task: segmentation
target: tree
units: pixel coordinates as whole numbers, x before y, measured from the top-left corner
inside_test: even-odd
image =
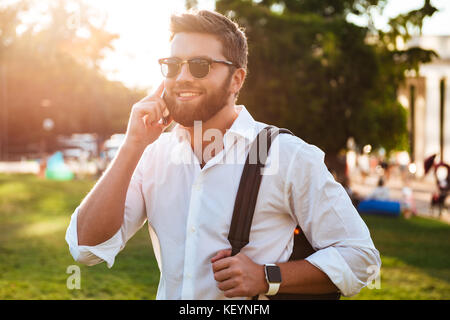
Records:
[[[185,0],[185,6],[187,10],[192,9],[196,9],[198,5],[198,1],[196,0]]]
[[[79,0],[66,1],[58,0],[51,3],[46,13],[47,23],[38,22],[25,25],[19,19],[21,14],[34,8],[24,2],[5,7],[0,7],[0,62],[3,74],[0,93],[2,134],[1,146],[7,145],[10,152],[22,152],[27,149],[37,149],[44,138],[54,138],[57,134],[86,133],[97,133],[102,139],[116,132],[125,131],[131,105],[146,94],[125,87],[122,83],[108,80],[101,72],[98,66],[106,50],[112,49],[112,41],[118,37],[103,30],[104,23],[94,24],[93,20],[100,20],[96,13]],[[49,137],[42,124],[45,118],[51,118],[56,124]],[[19,26],[23,29],[20,34],[16,31]],[[72,4],[72,10],[68,10],[68,3]]]
[[[325,151],[327,164],[341,182],[345,177],[345,162],[340,161],[340,155],[346,148],[348,138],[353,137],[358,145],[371,144],[374,149],[382,146],[388,151],[405,148],[407,144],[406,110],[397,102],[396,89],[404,79],[404,71],[432,59],[433,52],[416,48],[405,51],[398,50],[392,43],[400,35],[408,36],[399,27],[393,29],[391,33],[383,33],[372,26],[361,27],[347,21],[346,17],[348,13],[369,15],[372,7],[385,4],[384,0],[288,0],[280,1],[270,0],[256,1],[221,0],[216,2],[217,10],[232,18],[245,28],[249,43],[249,73],[245,86],[240,95],[240,102],[246,105],[258,120],[286,127],[308,142],[317,145]],[[398,22],[393,20],[392,24],[398,26],[408,19],[408,26],[419,26],[424,17],[434,14],[426,0],[424,8]]]

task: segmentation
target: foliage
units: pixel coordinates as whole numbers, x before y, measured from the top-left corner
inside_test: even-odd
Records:
[[[249,42],[249,73],[245,87],[240,96],[240,102],[248,106],[258,120],[288,127],[305,140],[319,146],[332,157],[345,148],[348,137],[353,137],[359,146],[370,144],[375,148],[383,146],[387,151],[407,148],[407,118],[405,109],[397,102],[396,91],[404,79],[405,70],[416,68],[419,63],[430,62],[435,52],[415,48],[400,50],[391,44],[400,36],[408,37],[400,26],[406,24],[420,27],[423,18],[434,14],[429,1],[425,1],[424,8],[405,15],[400,20],[391,20],[391,25],[396,26],[391,33],[374,30],[372,26],[360,27],[346,20],[348,13],[369,15],[374,7],[382,8],[386,1],[378,0],[326,0],[322,1],[308,0],[260,1],[220,0],[215,3],[217,9],[245,27]]]
[[[392,30],[386,35],[390,38],[390,42],[395,43],[397,37],[400,36],[406,39],[410,39],[415,30],[421,34],[424,19],[433,15],[433,14],[439,10],[431,5],[431,0],[425,0],[422,8],[408,12],[404,14],[400,14],[396,17],[390,19],[389,24]]]
[[[93,23],[100,18],[81,1],[58,1],[49,2],[49,7],[43,16],[48,22],[37,21],[25,24],[20,17],[34,9],[32,5],[22,1],[5,7],[0,7],[0,57],[1,75],[0,124],[7,125],[5,137],[11,150],[14,145],[20,149],[30,148],[39,144],[47,135],[43,127],[43,119],[50,118],[54,120],[55,126],[51,133],[54,138],[57,134],[86,133],[97,133],[101,136],[107,136],[112,133],[125,131],[131,105],[141,97],[144,93],[128,89],[119,82],[109,81],[100,71],[98,66],[106,51],[112,49],[112,41],[118,37],[103,30],[104,22]],[[69,9],[68,4],[74,5],[75,10]]]
[[[198,1],[196,0],[186,0],[185,2],[185,6],[187,10],[192,9],[196,9],[198,5]]]

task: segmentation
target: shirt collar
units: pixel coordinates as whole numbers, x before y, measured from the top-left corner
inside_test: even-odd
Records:
[[[235,106],[237,112],[239,112],[238,116],[235,120],[230,128],[228,129],[227,134],[232,134],[240,136],[250,141],[254,140],[257,134],[257,127],[256,122],[243,104]]]

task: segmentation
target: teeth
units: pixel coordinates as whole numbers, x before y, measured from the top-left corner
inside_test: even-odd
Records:
[[[185,97],[198,96],[199,94],[200,93],[186,92],[182,92],[184,93],[179,93],[180,98],[181,97]]]

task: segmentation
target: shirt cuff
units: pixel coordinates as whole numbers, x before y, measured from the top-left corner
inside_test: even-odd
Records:
[[[77,218],[79,210],[79,207],[77,207],[71,217],[70,223],[66,233],[65,239],[69,246],[70,252],[75,261],[91,266],[105,261],[108,268],[112,267],[115,261],[115,257],[119,252],[121,250],[122,238],[120,230],[112,237],[104,242],[95,246],[78,245],[77,224]]]
[[[335,247],[328,247],[317,251],[305,259],[313,265],[325,273],[341,292],[345,296],[351,296],[357,294],[359,291],[365,284],[360,281],[352,271],[347,263]]]

